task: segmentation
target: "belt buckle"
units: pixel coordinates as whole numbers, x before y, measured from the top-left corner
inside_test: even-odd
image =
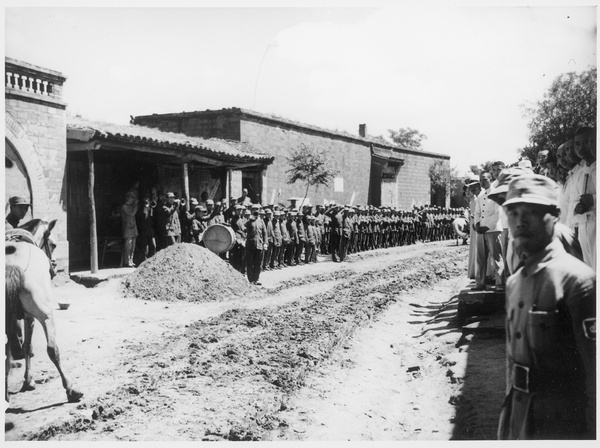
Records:
[[[516,363],[513,367],[513,388],[521,392],[525,393],[529,393],[529,371],[530,371],[529,367],[520,365]]]

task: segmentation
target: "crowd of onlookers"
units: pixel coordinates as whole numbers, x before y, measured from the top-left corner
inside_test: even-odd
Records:
[[[470,224],[471,239],[468,274],[475,280],[475,290],[492,289],[505,292],[506,374],[506,395],[501,408],[498,429],[498,439],[596,439],[596,152],[596,133],[594,128],[582,127],[569,139],[558,147],[554,155],[546,151],[539,151],[535,166],[527,159],[508,166],[499,161],[493,163],[489,171],[471,175],[465,181],[465,195],[470,201]]]
[[[471,241],[468,276],[476,281],[475,289],[489,289],[504,290],[507,277],[514,272],[520,263],[519,255],[512,250],[506,215],[502,208],[502,202],[511,181],[523,174],[540,174],[557,182],[559,187],[560,215],[557,231],[567,244],[568,251],[576,256],[595,269],[596,265],[596,239],[595,234],[596,212],[595,202],[596,192],[596,170],[595,129],[584,127],[579,130],[574,137],[558,147],[554,157],[547,150],[539,151],[535,166],[527,159],[508,165],[500,161],[493,162],[489,172],[483,172],[478,175],[472,174],[466,179],[463,191],[470,205],[470,231]]]

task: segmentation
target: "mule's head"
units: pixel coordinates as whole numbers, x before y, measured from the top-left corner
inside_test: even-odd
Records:
[[[56,241],[51,237],[51,233],[56,224],[57,220],[48,221],[46,217],[42,219],[34,219],[20,226],[19,228],[29,231],[32,235],[36,245],[41,248],[45,252],[49,259],[52,259],[52,254],[56,247]]]

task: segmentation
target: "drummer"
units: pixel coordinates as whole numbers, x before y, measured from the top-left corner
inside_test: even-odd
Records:
[[[192,221],[191,229],[192,233],[192,242],[199,245],[204,246],[204,244],[202,241],[202,236],[207,227],[208,227],[206,217],[207,213],[207,209],[201,205],[197,205],[194,209],[194,217]]]
[[[210,216],[208,220],[208,226],[210,226],[216,224],[224,224],[225,222],[224,216],[222,212],[222,206],[221,202],[217,201],[219,202],[214,203],[214,208],[211,213],[207,210],[208,213],[210,213]]]

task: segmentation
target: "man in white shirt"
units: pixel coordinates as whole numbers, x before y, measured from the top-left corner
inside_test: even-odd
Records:
[[[563,210],[559,218],[559,222],[566,225],[567,221],[567,213],[569,198],[568,190],[569,182],[566,175],[570,168],[566,168],[563,164],[563,159],[565,159],[565,145],[563,142],[557,149],[556,153],[557,175],[560,187],[559,190],[559,205],[561,210]],[[565,160],[564,163],[569,166],[569,161]]]
[[[595,129],[587,127],[578,129],[574,139],[574,149],[578,156],[582,158],[583,167],[581,175],[579,179],[580,183],[579,188],[580,195],[577,200],[574,210],[574,216],[573,220],[578,223],[578,228],[577,237],[580,243],[582,249],[584,262],[590,266],[595,270],[596,268],[596,136]]]
[[[575,148],[575,142],[573,138],[566,143],[565,157],[566,155],[573,165],[570,176],[572,176],[571,185],[569,191],[569,204],[571,208],[570,213],[570,227],[574,230],[576,235],[578,234],[580,224],[586,221],[585,215],[575,213],[575,208],[579,202],[580,198],[583,193],[585,175],[588,171],[586,163],[578,154]],[[577,142],[581,142],[579,138]]]
[[[567,172],[567,176],[564,183],[562,195],[559,203],[561,207],[561,210],[564,210],[564,222],[569,228],[574,229],[573,220],[574,208],[576,204],[572,203],[572,192],[574,187],[576,172],[575,168],[577,164],[572,160],[570,155],[573,144],[573,140],[572,139],[559,146],[557,153],[557,161]],[[563,222],[561,218],[560,222]]]
[[[510,276],[507,263],[507,253],[509,237],[508,224],[508,220],[502,207],[498,207],[501,225],[502,228],[501,241],[503,264],[502,284],[505,284],[507,277]],[[494,189],[498,186],[500,173],[505,169],[505,164],[501,161],[495,161],[491,167],[491,173],[494,180],[491,185],[491,189]]]
[[[483,238],[483,244],[480,246],[481,250],[477,252],[478,267],[475,290],[485,290],[486,276],[488,275],[487,264],[488,254],[493,258],[493,274],[497,291],[505,290],[502,276],[504,265],[502,257],[501,239],[502,227],[500,220],[499,209],[499,205],[487,197],[491,189],[492,175],[488,172],[480,174],[480,183],[483,190],[482,194],[477,200],[475,214],[475,229],[478,234],[478,239]]]

